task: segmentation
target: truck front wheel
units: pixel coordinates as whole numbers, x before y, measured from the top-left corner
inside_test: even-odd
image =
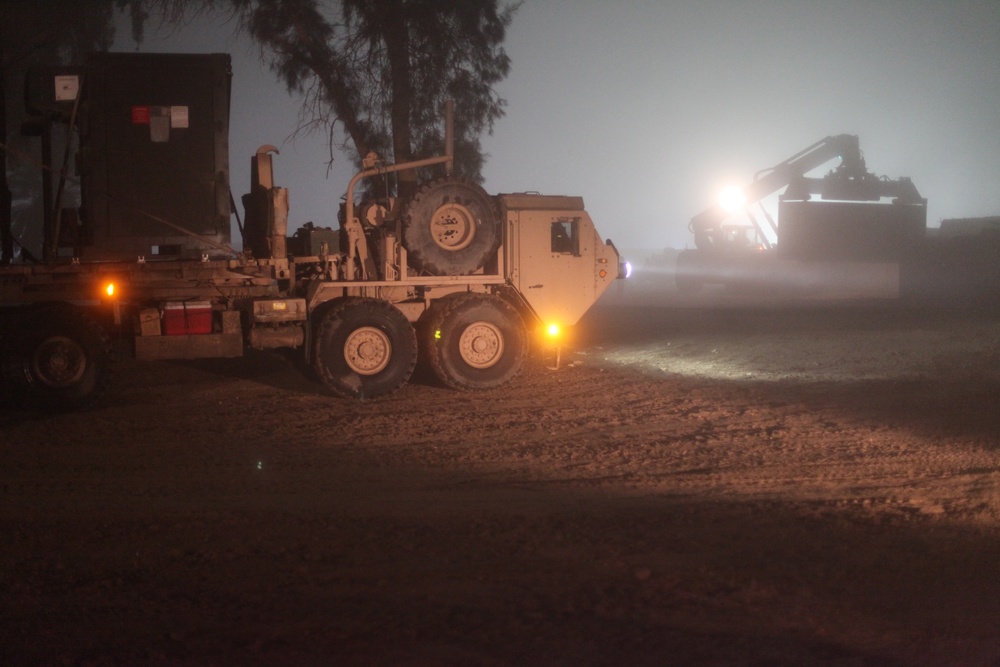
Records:
[[[53,308],[28,315],[13,335],[4,370],[14,392],[40,404],[43,408],[55,410],[70,410],[85,407],[97,399],[106,388],[111,376],[111,351],[108,339],[102,327],[84,314],[68,308]]]
[[[424,348],[428,364],[441,382],[454,389],[489,389],[504,385],[518,374],[526,357],[527,337],[524,323],[518,312],[507,302],[495,296],[470,293],[447,300],[444,305],[433,314],[428,323]]]
[[[321,382],[334,393],[344,397],[364,399],[376,398],[397,391],[409,378],[416,363],[416,339],[413,327],[402,313],[389,303],[375,299],[351,298],[337,304],[323,316],[318,325],[313,351],[313,368]]]

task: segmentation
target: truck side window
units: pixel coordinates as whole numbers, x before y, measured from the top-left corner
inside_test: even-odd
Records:
[[[571,219],[561,219],[551,223],[551,252],[559,254],[570,254],[579,257],[578,218]]]

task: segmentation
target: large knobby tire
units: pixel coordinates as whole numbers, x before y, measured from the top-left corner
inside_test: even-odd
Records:
[[[89,406],[103,394],[111,378],[113,356],[108,336],[102,327],[81,311],[69,307],[49,309],[27,315],[12,334],[3,360],[4,374],[17,398],[24,398],[44,409],[56,411],[73,410]]]
[[[406,206],[402,226],[402,242],[407,251],[410,265],[432,275],[468,275],[481,268],[495,255],[500,242],[501,228],[495,201],[479,185],[449,177],[424,184]]]
[[[338,303],[322,316],[317,328],[313,350],[313,368],[320,381],[335,394],[348,398],[369,399],[387,395],[399,389],[409,378],[415,366],[417,345],[414,329],[401,311],[385,301],[362,298],[351,298]]]
[[[513,379],[521,371],[527,352],[527,332],[521,316],[509,303],[495,296],[469,293],[446,300],[429,316],[423,348],[428,364],[439,380],[447,386],[455,389],[476,390],[500,387]]]

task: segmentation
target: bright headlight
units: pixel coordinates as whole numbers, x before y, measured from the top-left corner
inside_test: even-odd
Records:
[[[728,186],[719,193],[717,200],[718,205],[726,212],[734,213],[742,209],[746,206],[747,200],[746,196],[742,189],[735,186]]]

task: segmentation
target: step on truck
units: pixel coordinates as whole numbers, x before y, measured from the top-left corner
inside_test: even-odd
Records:
[[[336,229],[307,222],[289,235],[289,190],[276,184],[273,147],[264,144],[251,159],[251,189],[242,199],[245,215],[235,217],[244,245],[240,251],[231,246],[231,221],[237,210],[229,185],[228,130],[231,70],[227,54],[94,54],[84,66],[43,69],[28,76],[25,97],[30,119],[23,130],[40,137],[43,200],[41,257],[4,230],[4,265],[0,267],[0,354],[7,397],[31,400],[50,409],[73,409],[92,403],[107,387],[114,359],[126,342],[137,360],[241,357],[247,350],[293,349],[326,388],[336,396],[366,399],[388,395],[406,383],[420,358],[445,386],[466,391],[499,387],[516,377],[531,347],[559,329],[573,326],[614,280],[624,275],[617,249],[598,235],[580,197],[531,194],[488,195],[480,186],[454,177],[450,106],[446,113],[444,154],[404,164],[385,164],[372,154],[350,182],[338,208]],[[439,172],[408,198],[354,199],[365,179],[382,179],[405,168]]]

